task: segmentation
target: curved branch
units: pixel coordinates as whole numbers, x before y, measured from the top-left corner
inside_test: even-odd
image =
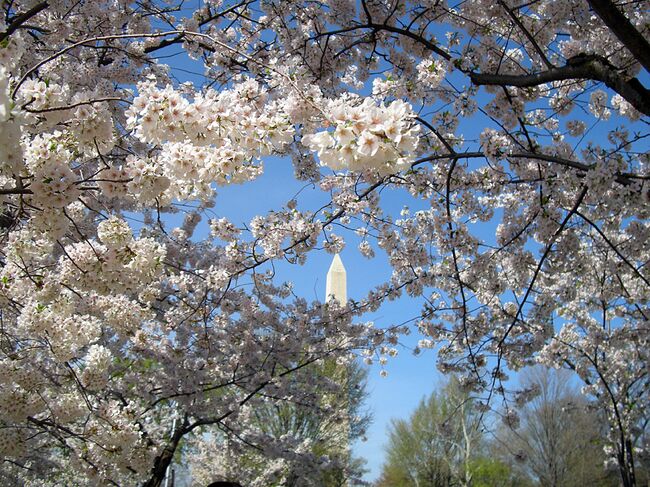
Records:
[[[403,35],[412,39],[420,43],[443,58],[448,61],[452,59],[452,56],[433,42],[409,30],[397,27],[387,24],[380,24],[369,22],[366,26],[377,30],[375,31],[383,30]]]
[[[89,105],[110,101],[119,101],[121,102],[130,103],[129,101],[123,98],[119,97],[106,97],[84,101],[79,102],[68,105],[39,109],[31,109],[25,105],[21,108],[27,112],[36,114],[40,113],[47,113],[56,111],[69,110],[80,106]]]
[[[541,272],[544,264],[558,238],[565,228],[571,218],[578,210],[588,191],[588,187],[583,187],[580,192],[572,208],[565,216],[563,220],[557,229],[551,237],[540,259],[522,299],[515,314],[512,322],[502,337],[499,341],[499,353],[501,357],[501,347],[515,326],[532,291],[535,283]]]
[[[172,39],[165,39],[155,45],[149,46],[144,49],[144,54],[149,54],[160,49],[182,42],[186,40],[186,32],[181,32]],[[214,14],[200,21],[199,26],[201,27],[221,17],[223,17],[241,7],[250,3],[248,0],[244,0],[240,2]]]
[[[505,158],[524,158],[535,159],[553,163],[556,163],[586,172],[592,169],[594,169],[595,165],[589,165],[581,162],[546,154],[523,152],[525,153],[519,153],[507,154]],[[633,180],[644,180],[648,178],[645,176],[632,173],[615,173],[615,181],[622,185],[629,185],[633,183]]]
[[[147,482],[143,484],[143,487],[160,487],[166,475],[168,466],[172,463],[173,457],[180,442],[187,432],[188,420],[185,418],[182,425],[174,430],[168,444],[164,447],[162,452],[156,457],[154,465],[151,471],[152,476]]]
[[[179,30],[173,30],[168,32],[132,34],[118,34],[94,37],[75,42],[61,49],[50,56],[40,61],[25,72],[16,85],[11,93],[11,97],[15,98],[20,86],[34,73],[41,67],[46,64],[57,58],[78,47],[92,45],[98,42],[119,40],[124,39],[151,38],[159,38],[171,35],[185,33],[185,31]]]
[[[473,83],[479,86],[484,85],[491,85],[525,87],[533,87],[549,82],[579,79],[585,79],[603,82],[610,88],[619,94],[637,110],[645,115],[650,117],[650,90],[646,89],[636,78],[627,81],[617,73],[615,68],[604,58],[597,56],[584,56],[580,55],[568,60],[565,66],[550,69],[536,73],[519,75],[480,73],[472,72],[468,73]]]
[[[544,52],[539,45],[537,41],[530,31],[525,27],[521,21],[513,11],[513,10],[509,8],[503,0],[499,0],[498,3],[503,7],[522,33],[529,41],[548,69],[552,69],[554,67]]]
[[[577,210],[576,210],[575,214],[577,215],[589,224],[603,239],[606,243],[617,255],[633,272],[636,276],[640,278],[646,285],[650,286],[650,282],[629,259],[624,256],[618,248],[596,224],[584,214]]]

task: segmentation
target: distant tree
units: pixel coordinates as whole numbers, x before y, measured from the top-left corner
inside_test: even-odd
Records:
[[[526,487],[534,484],[529,477],[513,468],[512,464],[500,460],[492,457],[488,457],[484,455],[476,459],[472,464],[472,469],[473,475],[471,487]]]
[[[533,394],[534,398],[518,407],[519,425],[515,428],[512,423],[498,433],[497,439],[506,453],[503,460],[518,466],[519,470],[529,474],[544,487],[596,486],[618,485],[619,479],[615,472],[606,472],[605,467],[606,456],[603,448],[605,443],[603,420],[594,406],[585,399],[572,383],[572,376],[568,371],[551,369],[539,366],[527,370],[522,376],[523,394]]]
[[[440,392],[435,392],[422,401],[408,420],[398,419],[391,422],[386,459],[378,485],[387,487],[392,486],[446,487],[452,485],[467,486],[471,485],[475,470],[475,461],[481,450],[484,436],[481,427],[481,416],[472,398],[464,391],[457,379],[453,378]]]
[[[448,485],[451,477],[451,473],[444,459],[443,446],[437,439],[439,438],[436,421],[440,420],[437,397],[433,395],[427,400],[421,402],[409,421],[401,420],[394,420],[391,425],[389,435],[389,444],[386,457],[379,483],[380,487],[394,486],[399,487],[413,485],[440,487]]]

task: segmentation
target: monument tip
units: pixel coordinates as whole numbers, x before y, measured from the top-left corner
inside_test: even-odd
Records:
[[[341,271],[345,272],[345,268],[339,254],[338,253],[334,255],[334,256],[330,266],[330,271]]]

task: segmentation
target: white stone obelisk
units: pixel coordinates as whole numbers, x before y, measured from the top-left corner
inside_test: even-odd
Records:
[[[338,252],[333,259],[326,277],[326,303],[332,299],[336,299],[340,305],[344,305],[347,301],[347,292],[346,271]]]

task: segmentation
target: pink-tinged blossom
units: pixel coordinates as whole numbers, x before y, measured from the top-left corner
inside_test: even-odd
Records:
[[[440,371],[461,374],[464,386],[481,397],[481,410],[495,409],[497,400],[508,426],[517,425],[516,408],[536,393],[509,388],[507,374],[534,363],[572,368],[608,425],[607,450],[626,485],[632,485],[632,469],[648,404],[648,322],[650,242],[647,137],[648,105],[641,60],[587,2],[570,0],[515,3],[474,0],[450,6],[443,2],[365,2],[363,9],[352,0],[244,3],[211,0],[190,8],[172,0],[166,9],[147,9],[133,2],[4,1],[0,29],[0,312],[0,450],[6,482],[39,486],[47,479],[62,485],[158,485],[181,446],[203,438],[202,426],[223,432],[224,451],[214,463],[220,476],[239,469],[252,486],[284,482],[292,471],[307,485],[318,485],[322,471],[339,467],[347,479],[356,476],[351,463],[322,457],[311,440],[288,434],[267,435],[252,420],[261,404],[280,408],[297,405],[329,422],[342,423],[342,413],[328,399],[344,389],[335,380],[298,372],[325,361],[343,366],[359,355],[388,373],[404,334],[417,333],[415,352],[435,348]],[[389,265],[389,273],[344,307],[310,301],[277,270],[303,265],[313,252],[339,252],[346,244]],[[279,199],[291,203],[257,214],[247,222],[234,221],[217,195],[223,185],[236,185],[240,200],[267,196],[247,183],[259,178],[266,164],[290,164],[304,191],[279,183],[275,191],[290,191]],[[380,314],[384,302],[409,298],[404,323],[384,329],[363,323],[363,313]],[[181,84],[169,48],[189,55],[206,79]],[[647,31],[647,15],[638,2],[618,2],[617,9],[641,36]],[[209,462],[208,450],[197,448],[196,462]]]
[[[399,100],[394,101],[388,105],[377,106],[368,98],[360,104],[353,98],[349,100],[330,101],[333,105],[330,120],[336,126],[333,132],[325,131],[303,135],[302,143],[318,154],[321,164],[336,170],[347,169],[357,171],[372,170],[384,175],[406,169],[413,160],[419,140],[418,134],[419,126],[412,124],[413,113],[410,105]]]

